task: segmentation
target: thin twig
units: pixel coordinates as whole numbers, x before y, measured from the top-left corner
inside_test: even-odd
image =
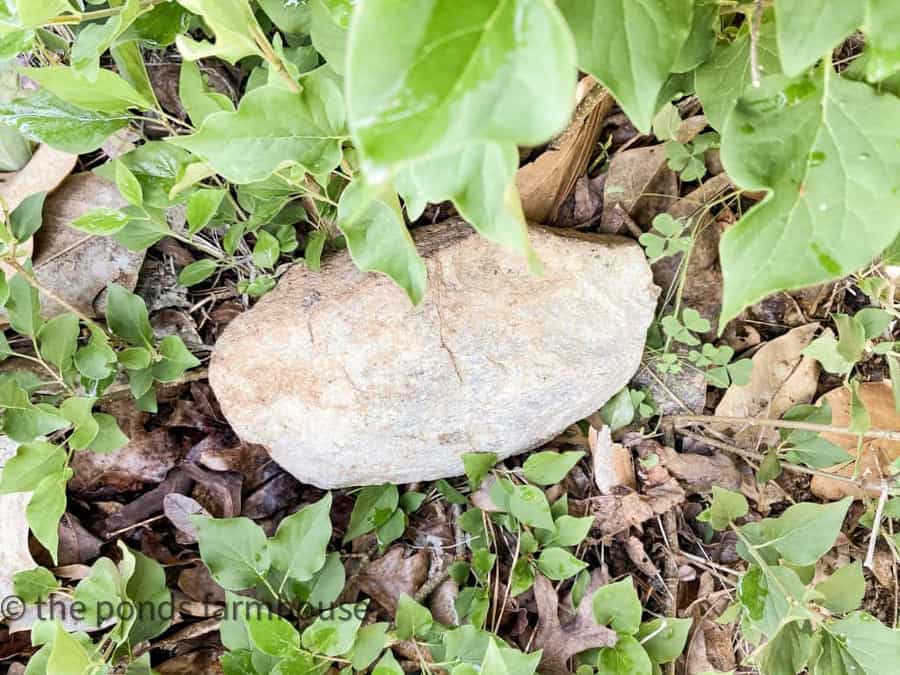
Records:
[[[724,416],[702,415],[674,415],[668,416],[664,419],[675,424],[722,424],[756,426],[802,430],[824,433],[833,433],[857,437],[862,436],[866,438],[877,438],[895,441],[900,441],[900,431],[895,431],[880,429],[870,429],[861,434],[843,427],[805,422],[762,418],[751,418]]]

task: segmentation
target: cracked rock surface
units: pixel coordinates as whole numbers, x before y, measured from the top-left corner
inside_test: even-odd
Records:
[[[530,275],[521,257],[481,238],[460,219],[416,229],[413,236],[428,268],[428,292],[418,308],[387,277],[359,272],[345,251],[325,261],[319,273],[297,264],[253,309],[234,320],[218,341],[208,377],[229,422],[244,440],[265,445],[276,461],[300,480],[325,488],[429,480],[463,473],[462,454],[474,451],[492,451],[501,458],[542,445],[573,423],[593,413],[628,382],[637,369],[659,292],[639,245],[618,237],[565,236],[534,227],[529,234],[545,268],[543,277]]]

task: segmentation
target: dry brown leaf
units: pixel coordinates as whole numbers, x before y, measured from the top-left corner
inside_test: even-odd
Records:
[[[574,187],[578,178],[584,173],[601,128],[602,121],[614,104],[613,97],[592,78],[586,77],[579,82],[580,100],[572,121],[564,132],[534,161],[520,168],[516,177],[517,185],[525,215],[528,220],[540,223],[550,223],[555,220],[560,206]]]
[[[666,469],[674,476],[685,484],[690,493],[702,493],[709,492],[713,485],[730,490],[737,490],[741,484],[741,475],[734,463],[728,456],[718,453],[709,456],[693,453],[680,453],[669,447],[662,447],[660,458]]]
[[[592,457],[592,465],[595,483],[602,494],[608,495],[617,487],[636,488],[636,481],[631,452],[618,443],[613,443],[610,428],[605,425],[600,429],[590,426],[588,436],[590,449]]]
[[[164,480],[167,474],[183,456],[185,452],[176,439],[176,435],[163,427],[148,431],[144,425],[150,416],[138,410],[133,401],[123,399],[104,405],[102,410],[116,417],[118,424],[130,441],[125,447],[113,453],[105,454],[90,452],[78,452],[73,456],[72,465],[74,474],[69,484],[69,489],[76,492],[89,492],[105,489],[112,493],[137,490],[147,483],[158,483]]]
[[[815,394],[820,368],[816,360],[800,353],[811,342],[819,328],[819,323],[811,323],[794,329],[762,346],[752,358],[753,367],[749,383],[743,386],[731,385],[714,411],[716,416],[751,418],[759,417],[777,419],[793,406],[811,401]],[[778,442],[777,430],[759,427],[736,428],[735,441],[744,447],[753,448],[760,442],[771,445]]]
[[[643,543],[640,539],[634,536],[630,536],[625,540],[624,545],[625,550],[629,558],[640,571],[647,576],[653,578],[660,577],[660,572],[656,566],[647,554]]]
[[[561,625],[559,614],[559,599],[552,583],[539,573],[535,578],[533,590],[539,616],[539,621],[533,642],[534,649],[543,649],[539,670],[543,675],[566,675],[571,672],[568,667],[568,661],[577,653],[593,648],[613,647],[617,640],[616,633],[608,627],[598,625],[594,618],[590,599],[603,583],[603,574],[593,575],[573,619]]]
[[[382,557],[370,563],[359,576],[358,583],[361,591],[372,598],[393,615],[395,613],[399,597],[404,594],[412,597],[427,578],[429,566],[429,553],[422,548],[408,558],[403,547],[397,546],[392,548]]]
[[[176,538],[181,545],[188,545],[197,541],[198,531],[193,519],[194,516],[210,517],[209,513],[195,500],[190,497],[176,493],[169,493],[163,499],[163,512],[172,524],[177,529]]]
[[[0,196],[5,202],[6,208],[10,211],[14,210],[26,197],[38,192],[52,192],[69,175],[76,165],[79,156],[57,150],[47,145],[40,145],[24,168],[17,172],[0,177]]]
[[[433,616],[438,622],[446,626],[455,626],[459,625],[459,618],[455,606],[455,602],[459,594],[459,588],[457,582],[452,579],[447,579],[440,584],[430,596],[429,606]]]
[[[674,477],[662,484],[648,489],[642,494],[631,491],[625,494],[614,494],[573,501],[573,509],[583,515],[593,515],[595,519],[594,527],[604,535],[611,536],[627,530],[631,527],[638,527],[655,516],[666,512],[685,501],[686,495]]]
[[[662,192],[671,182],[668,175],[675,176],[667,166],[665,148],[663,144],[631,149],[616,153],[612,158],[604,187],[604,203],[601,221],[601,228],[604,232],[617,233],[621,230],[621,217],[615,213],[618,208],[637,222],[635,215],[649,200],[656,208],[656,212],[664,211],[677,196],[677,184],[675,192]],[[664,204],[659,204],[659,197],[648,197],[651,193],[655,195],[662,194],[673,194]]]
[[[865,482],[877,483],[887,475],[888,468],[900,455],[900,442],[867,437],[863,441],[859,462],[835,468],[834,473],[845,476],[853,476],[855,467],[857,477]],[[891,382],[885,381],[859,384],[859,395],[869,414],[872,428],[891,430],[900,430],[900,417],[895,410]],[[864,490],[852,484],[820,476],[813,476],[810,488],[815,495],[825,500],[837,500],[846,496],[861,497]],[[850,390],[846,387],[839,387],[825,394],[822,398],[829,403],[832,411],[832,426],[847,428],[850,423]],[[852,456],[857,457],[857,441],[855,436],[845,434],[823,433],[822,437],[843,448]],[[878,492],[869,490],[870,496],[877,496]]]

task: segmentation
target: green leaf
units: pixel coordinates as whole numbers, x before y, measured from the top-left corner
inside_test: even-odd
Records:
[[[521,557],[516,563],[511,573],[510,588],[512,598],[532,588],[535,579],[534,570],[530,561]]]
[[[37,603],[47,598],[50,593],[59,588],[60,585],[53,574],[44,567],[36,567],[36,568],[19,572],[13,575],[12,580],[14,593],[27,603],[32,604]]]
[[[605,675],[652,675],[652,664],[647,653],[641,644],[634,638],[628,635],[620,635],[615,646],[601,649],[598,661],[599,671]]]
[[[582,542],[589,532],[594,523],[594,516],[576,517],[564,515],[555,520],[556,535],[550,541],[553,545],[565,547],[576,546]]]
[[[562,0],[559,5],[571,28],[577,44],[579,67],[593,75],[607,86],[633,124],[643,133],[650,133],[652,120],[657,111],[657,100],[679,56],[691,30],[692,0],[647,0],[638,4],[627,0]]]
[[[300,644],[300,635],[294,626],[283,618],[270,612],[265,612],[260,615],[248,617],[246,621],[246,629],[254,646],[265,654],[277,657],[286,657],[297,651]]]
[[[198,284],[205,280],[215,273],[218,268],[216,260],[208,258],[204,258],[191,263],[183,268],[179,274],[178,278],[179,284],[188,287]]]
[[[201,557],[218,584],[227,590],[240,590],[253,587],[263,579],[271,564],[271,559],[265,535],[261,528],[252,521],[244,517],[220,519],[195,517],[194,521],[198,531],[198,539]]]
[[[797,565],[812,565],[833,546],[841,529],[845,515],[852,501],[852,497],[846,497],[840,501],[828,504],[802,503],[791,506],[779,518],[765,518],[760,524],[765,539],[790,563]]]
[[[39,440],[19,445],[14,456],[7,461],[0,475],[0,494],[33,491],[46,476],[62,472],[66,462],[66,453],[63,448],[45,441]]]
[[[555,547],[550,547],[542,550],[536,562],[538,569],[547,577],[555,581],[561,581],[570,578],[582,570],[587,568],[588,564],[580,560],[563,548]]]
[[[84,646],[64,629],[59,621],[56,621],[56,631],[47,663],[46,672],[56,675],[83,675],[90,672],[92,668],[92,661]]]
[[[406,164],[395,180],[396,187],[404,201],[410,220],[420,217],[427,203],[452,201],[461,216],[485,238],[520,252],[525,256],[531,269],[538,274],[541,270],[540,261],[530,243],[515,180],[519,162],[518,152],[514,146],[499,143],[486,142],[468,144],[467,146]]]
[[[43,322],[40,313],[40,302],[38,293],[22,274],[17,274],[8,281],[9,296],[5,305],[9,315],[9,323],[14,330],[22,335],[36,336]],[[30,267],[30,263],[26,266]]]
[[[80,332],[79,318],[72,314],[67,313],[56,316],[45,323],[38,332],[38,340],[41,357],[62,371],[68,370],[77,347],[77,342]]]
[[[91,567],[90,574],[79,582],[74,594],[74,600],[82,604],[85,608],[84,617],[87,624],[94,627],[99,627],[105,620],[115,616],[115,609],[125,600],[124,593],[125,580],[116,565],[109,558],[101,557]]]
[[[305,77],[303,92],[295,93],[278,86],[265,85],[252,90],[242,98],[235,112],[218,112],[207,117],[197,132],[189,136],[168,137],[168,141],[202,159],[220,174],[233,183],[248,183],[265,179],[278,169],[296,163],[313,174],[327,174],[340,163],[344,115],[340,91],[332,79],[317,75]]]
[[[15,0],[16,13],[22,25],[28,27],[38,27],[43,25],[49,20],[56,16],[74,12],[75,11],[70,3],[65,0]]]
[[[829,53],[862,24],[865,12],[865,2],[831,2],[827,0],[775,0],[775,10],[779,50],[785,73],[791,76],[797,76]]]
[[[797,673],[803,671],[811,651],[811,639],[809,629],[797,622],[787,622],[778,631],[760,650],[757,657],[761,672],[776,674]]]
[[[141,185],[127,165],[119,160],[114,160],[115,172],[115,181],[120,192],[127,201],[134,206],[140,207],[143,203],[143,197]]]
[[[889,376],[892,383],[896,382],[900,382],[900,358],[894,355],[890,355],[886,358],[889,369]],[[892,386],[892,390],[895,407],[895,411],[900,412],[900,386]]]
[[[3,432],[11,439],[20,443],[28,443],[40,436],[46,435],[69,426],[69,422],[62,416],[56,408],[48,404],[32,405],[28,395],[14,379],[5,379],[0,382],[0,406],[4,407],[3,418]]]
[[[706,61],[714,47],[719,26],[719,3],[715,0],[696,0],[693,4],[692,23],[689,35],[682,47],[672,69],[673,73],[687,73],[695,69]]]
[[[350,126],[367,175],[378,183],[396,164],[435,155],[481,141],[494,141],[508,146],[541,144],[565,127],[571,114],[575,77],[575,49],[563,18],[551,3],[544,0],[515,0],[499,3],[488,0],[471,0],[463,8],[452,0],[417,0],[399,5],[391,0],[375,0],[355,6],[348,50],[346,84]],[[539,92],[541,105],[534,105],[535,92]],[[399,39],[384,40],[386,34]]]
[[[345,237],[350,254],[360,270],[384,273],[403,289],[414,304],[418,304],[424,296],[426,283],[426,268],[403,221],[396,195],[392,193],[385,195],[379,193],[372,187],[360,180],[356,180],[347,185],[341,195],[338,210],[338,226]]]
[[[125,595],[135,608],[135,617],[128,633],[129,643],[133,645],[157,636],[169,626],[170,620],[164,609],[171,600],[171,594],[167,586],[164,567],[153,559],[137,551],[132,551],[121,542],[117,542],[123,554],[123,565],[128,564],[132,571],[126,581]]]
[[[720,131],[724,130],[726,119],[746,90],[751,81],[750,42],[748,31],[743,31],[731,42],[722,42],[715,47],[710,56],[697,70],[695,76],[696,91],[702,102],[704,112],[712,127]],[[769,15],[765,14],[760,27],[757,53],[761,75],[773,75],[781,72],[781,65],[778,54],[774,22]]]
[[[275,535],[269,543],[273,567],[292,578],[302,581],[310,580],[325,564],[327,548],[332,532],[330,517],[331,494],[327,493],[322,499],[299,510],[281,521]]]
[[[319,230],[315,230],[309,234],[304,252],[304,260],[309,269],[316,272],[319,271],[322,251],[326,240],[325,233]]]
[[[70,222],[69,226],[79,231],[94,235],[107,236],[115,234],[124,228],[129,223],[129,216],[121,210],[104,207],[98,207],[87,212]]]
[[[863,28],[866,38],[866,78],[871,82],[879,82],[895,74],[900,68],[900,43],[897,38],[900,33],[900,12],[896,3],[886,0],[868,0],[866,4],[866,12]]]
[[[310,14],[311,9],[306,3],[294,2],[289,2],[285,0],[256,0],[260,7],[274,24],[282,31],[288,34],[309,34]]]
[[[831,576],[815,585],[815,590],[825,596],[818,603],[832,612],[837,613],[845,613],[858,609],[862,602],[866,589],[866,584],[861,563],[858,561],[851,564],[838,568]]]
[[[634,405],[627,387],[621,390],[602,406],[599,412],[601,419],[610,427],[610,431],[616,431],[625,427],[633,422],[634,416]]]
[[[264,33],[259,25],[247,0],[178,0],[181,5],[203,18],[216,37],[216,42],[199,42],[183,34],[176,37],[176,45],[185,59],[193,61],[206,57],[215,56],[233,64],[240,59],[249,56],[264,56],[257,42],[258,37],[265,40]]]
[[[26,518],[30,528],[35,537],[48,551],[54,564],[57,564],[58,535],[59,521],[65,512],[66,504],[66,484],[73,473],[71,469],[66,468],[61,471],[47,475],[38,483],[26,508]]]
[[[850,411],[850,422],[848,429],[851,433],[864,434],[871,426],[871,417],[864,403],[859,395],[858,387],[859,383],[856,379],[852,379],[848,384],[851,392]]]
[[[151,109],[153,104],[113,71],[102,69],[97,72],[98,78],[96,82],[89,81],[87,77],[72,68],[65,66],[50,66],[38,68],[22,68],[20,72],[63,101],[84,110],[110,114],[123,113],[130,108]]]
[[[181,66],[179,80],[179,95],[184,108],[195,127],[200,127],[206,118],[217,112],[234,112],[234,106],[230,98],[223,94],[209,91],[199,68],[193,61],[183,60]]]
[[[542,490],[532,485],[519,485],[514,488],[509,501],[509,506],[511,514],[522,523],[529,526],[554,531],[554,523],[546,497]]]
[[[160,382],[172,382],[178,380],[187,370],[199,366],[200,362],[187,348],[180,337],[173,335],[163,337],[158,346],[159,353],[162,359],[153,364],[153,377]]]
[[[144,56],[137,42],[120,42],[110,49],[110,54],[121,77],[130,85],[155,108],[160,108],[144,61]]]
[[[484,479],[495,465],[497,464],[498,458],[495,453],[487,452],[470,452],[462,455],[463,466],[471,489],[476,490],[480,487]]]
[[[545,451],[531,454],[523,465],[524,476],[531,482],[541,485],[553,485],[563,480],[569,472],[580,460],[585,454],[581,451],[573,451],[561,453],[550,451]]]
[[[673,661],[682,654],[693,622],[691,618],[681,619],[667,617],[642,623],[637,633],[636,637],[641,643],[653,663],[658,664],[664,664]]]
[[[97,380],[103,380],[110,376],[116,363],[116,354],[109,345],[109,339],[99,330],[93,330],[91,338],[87,345],[77,349],[73,363],[80,374],[90,379]]]
[[[871,340],[882,336],[889,327],[893,317],[889,312],[878,308],[868,307],[857,312],[853,317],[863,328],[865,339]]]
[[[372,671],[372,675],[404,675],[404,671],[393,655],[392,650],[386,650],[384,654]]]
[[[792,82],[782,77],[765,78],[760,89],[747,93],[728,119],[722,141],[722,160],[730,176],[743,188],[771,192],[723,234],[720,249],[724,279],[724,296],[720,328],[747,306],[772,292],[820,283],[838,278],[867,264],[900,233],[900,194],[893,178],[900,170],[900,151],[882,121],[900,115],[900,99],[878,95],[865,85],[843,79],[825,68],[813,77]]]
[[[352,647],[356,639],[366,607],[367,600],[360,603],[340,605],[321,614],[309,627],[304,630],[301,638],[303,647],[317,653],[329,656],[336,656],[347,653]]]
[[[846,653],[865,675],[890,675],[900,657],[900,631],[890,629],[870,615],[862,612],[855,612],[847,617],[828,625],[828,632],[836,638],[840,645],[840,651]]]
[[[114,334],[132,345],[151,348],[153,339],[153,330],[150,324],[145,303],[141,297],[128,291],[118,284],[109,284],[107,294],[106,318],[107,323]]]
[[[397,637],[402,640],[408,640],[417,637],[426,637],[433,623],[433,618],[429,610],[404,593],[400,595],[397,605],[396,616],[396,629]]]
[[[27,97],[0,104],[0,121],[13,126],[26,136],[62,151],[77,154],[87,153],[97,149],[111,134],[128,125],[131,115],[123,113],[111,114],[87,111],[67,103],[44,89]]]
[[[272,269],[280,256],[280,246],[277,238],[264,230],[261,230],[256,233],[257,238],[252,253],[252,259],[254,264],[259,267],[268,269]]]
[[[854,317],[839,313],[833,315],[839,334],[837,349],[840,356],[850,363],[855,363],[861,359],[865,348],[866,339],[865,326]]]
[[[383,650],[388,640],[387,631],[389,624],[385,622],[378,622],[361,627],[359,631],[351,653],[351,664],[357,671],[362,671],[369,667]]]
[[[353,9],[353,3],[349,0],[309,0],[309,32],[312,43],[315,48],[327,61],[329,66],[342,76],[345,72],[348,35]],[[278,0],[267,0],[271,2]]]
[[[85,449],[93,442],[99,432],[99,425],[92,415],[92,410],[95,400],[94,398],[78,397],[71,397],[61,402],[60,411],[73,426],[74,430],[67,440],[70,447],[75,450]]]
[[[204,188],[195,191],[189,198],[186,211],[186,215],[188,226],[188,233],[192,236],[207,226],[218,210],[225,195],[225,190],[219,189],[208,189]]]
[[[364,487],[359,493],[351,513],[349,525],[343,539],[344,544],[371,531],[388,520],[399,504],[399,493],[395,485],[385,484],[386,485]]]
[[[75,43],[72,48],[70,60],[74,69],[86,78],[86,85],[96,84],[101,80],[100,76],[103,71],[99,62],[101,55],[111,47],[116,39],[126,30],[142,11],[142,5],[140,0],[125,0],[119,7],[119,11],[102,23],[88,23],[82,26],[76,37]]]
[[[592,600],[593,615],[598,624],[608,626],[621,636],[634,635],[639,630],[641,623],[642,607],[631,577],[603,586],[596,591]]]
[[[128,443],[129,439],[120,429],[114,416],[104,413],[94,413],[93,417],[97,423],[98,427],[98,433],[88,447],[92,451],[98,453],[105,454],[113,452],[122,448]]]
[[[42,226],[42,213],[46,192],[37,192],[25,198],[12,212],[9,216],[9,225],[10,231],[17,242],[24,243]]]

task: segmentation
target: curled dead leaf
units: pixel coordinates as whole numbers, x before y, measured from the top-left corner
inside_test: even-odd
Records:
[[[422,548],[408,558],[403,547],[397,546],[392,548],[382,557],[371,562],[358,577],[359,588],[392,614],[396,611],[397,603],[401,595],[406,594],[412,598],[427,578],[429,566],[429,553]]]
[[[602,495],[608,495],[617,487],[636,488],[636,481],[631,452],[619,443],[613,443],[610,428],[605,425],[598,430],[595,426],[590,426],[588,436],[595,482]]]
[[[559,599],[552,583],[545,577],[539,574],[535,578],[533,590],[539,616],[539,621],[533,642],[534,649],[543,649],[539,671],[546,675],[566,675],[571,672],[567,662],[577,653],[593,648],[613,647],[617,640],[616,633],[609,628],[598,624],[594,618],[591,600],[593,595],[603,583],[603,574],[594,574],[575,613],[574,618],[562,624],[559,615]]]
[[[685,484],[689,492],[696,493],[702,493],[709,492],[713,485],[730,490],[737,490],[741,484],[741,475],[731,458],[721,453],[715,453],[708,456],[695,453],[680,453],[669,447],[661,447],[661,460],[667,470],[675,477]]]
[[[578,178],[584,173],[601,128],[602,121],[614,104],[614,100],[608,91],[589,76],[580,80],[577,97],[578,103],[573,119],[565,131],[534,161],[520,168],[516,176],[516,180],[525,216],[528,220],[540,223],[550,223],[555,220],[559,208],[574,187]]]

